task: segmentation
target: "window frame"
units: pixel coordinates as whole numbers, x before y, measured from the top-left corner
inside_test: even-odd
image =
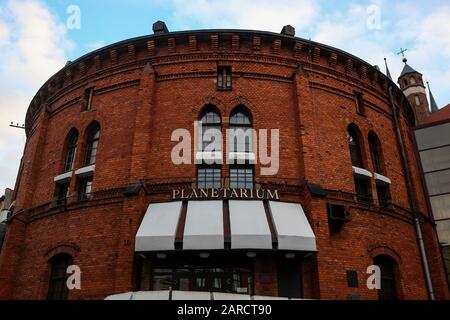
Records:
[[[254,175],[255,170],[254,165],[244,164],[245,165],[237,164],[239,165],[234,164],[236,165],[230,165],[229,172],[230,172],[229,183],[230,188],[241,189],[254,189],[255,185],[255,173]],[[248,171],[251,171],[251,181],[247,180],[248,175]],[[240,170],[245,170],[244,173],[238,171]],[[236,174],[233,174],[233,171],[235,171],[237,170]],[[239,180],[244,176],[244,180]]]
[[[75,130],[74,130],[70,132],[66,141],[67,145],[66,146],[64,156],[65,154],[64,161],[63,174],[72,171],[74,166],[78,144],[79,135],[77,131]]]
[[[201,165],[197,165],[196,172],[196,176],[197,188],[200,189],[221,188],[222,186],[222,168],[220,164],[214,164],[210,165],[206,164],[199,164]],[[208,174],[207,170],[212,170],[211,176],[210,174],[209,177],[212,177],[212,180],[208,180]],[[201,170],[205,170],[203,174],[202,175],[203,179],[200,179],[200,172]],[[217,176],[217,172],[218,174],[218,179]],[[202,182],[203,184],[200,183]]]
[[[200,143],[198,143],[199,151],[201,152],[205,152],[206,147],[211,145],[213,143],[210,141],[205,142],[204,137],[205,139],[205,134],[208,130],[213,129],[217,130],[222,137],[222,119],[220,114],[213,106],[209,106],[201,113],[200,122],[201,132],[200,139]],[[223,140],[219,141],[220,145],[218,143],[215,138],[214,143],[214,147],[218,149],[216,152],[222,152],[222,146]],[[204,144],[207,143],[207,145]],[[211,118],[208,117],[213,117]]]
[[[84,163],[84,167],[85,166],[95,165],[97,160],[97,156],[100,138],[100,134],[101,130],[99,125],[95,124],[89,129],[87,138],[86,151]],[[94,161],[91,161],[93,157]]]
[[[216,84],[217,90],[221,90],[224,91],[228,90],[232,90],[233,83],[232,68],[231,66],[218,66],[217,69],[217,82]]]
[[[92,196],[93,184],[93,174],[88,176],[78,178],[77,185],[78,185],[77,192],[77,197],[78,201],[81,201],[90,200]]]
[[[347,127],[346,135],[347,133],[347,142],[350,153],[350,157],[352,165],[352,166],[362,168],[364,168],[364,163],[363,150],[359,131],[356,126],[352,125],[351,125]]]
[[[241,107],[237,107],[230,115],[229,126],[230,130],[237,130],[242,129],[245,133],[249,130],[253,129],[253,121],[251,113]],[[228,143],[231,143],[230,148],[230,152],[234,152],[253,153],[254,143],[253,131],[251,131],[250,141],[245,140],[244,151],[239,151],[238,149],[239,145],[238,144],[239,140],[237,135],[231,135],[234,139]],[[233,123],[233,119],[239,114],[243,115],[242,119],[244,119],[242,123],[237,122]]]

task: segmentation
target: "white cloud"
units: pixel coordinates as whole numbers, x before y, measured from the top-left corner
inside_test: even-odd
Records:
[[[35,94],[43,83],[56,72],[63,67],[66,61],[66,53],[73,46],[67,38],[65,28],[43,3],[37,0],[10,0],[0,10],[0,117],[0,174],[0,194],[6,186],[13,188],[25,141],[25,133],[21,130],[8,127],[11,121],[23,123],[28,105]]]
[[[395,82],[403,67],[402,57],[397,54],[401,47],[408,47],[406,54],[409,64],[424,75],[425,80],[430,79],[436,99],[441,106],[450,103],[450,93],[448,93],[448,85],[450,78],[450,65],[446,62],[450,60],[450,8],[444,5],[434,6],[428,11],[423,11],[419,6],[413,7],[400,4],[392,8],[390,3],[379,2],[381,13],[381,29],[369,29],[366,25],[368,16],[364,5],[350,5],[346,12],[334,12],[330,15],[324,17],[316,24],[313,40],[337,47],[359,57],[372,64],[378,64],[384,71],[383,60],[384,56],[388,58],[390,70]]]
[[[254,1],[231,0],[225,1],[211,0],[213,1],[201,0],[175,0],[173,16],[178,26],[183,29],[189,29],[193,22],[206,28],[234,28],[265,30],[276,32],[280,32],[284,25],[291,24],[299,29],[304,28],[313,23],[314,19],[318,13],[318,7],[314,1],[308,0],[298,0],[294,1],[284,0],[272,1],[268,0]]]

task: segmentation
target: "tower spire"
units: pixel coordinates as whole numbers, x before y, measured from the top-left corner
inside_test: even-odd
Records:
[[[427,84],[429,92],[430,100],[431,112],[435,112],[439,110],[439,107],[438,109],[437,104],[431,91],[430,86],[428,81],[427,80]]]
[[[386,73],[387,77],[391,80],[393,80],[391,76],[390,71],[388,67],[387,60],[388,59],[384,58],[386,69]]]

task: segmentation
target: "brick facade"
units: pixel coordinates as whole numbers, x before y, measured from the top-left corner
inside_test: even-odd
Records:
[[[181,182],[187,184],[195,183],[196,167],[192,165],[175,166],[171,160],[171,151],[176,143],[170,141],[174,129],[185,128],[194,133],[193,125],[205,105],[212,104],[220,111],[225,129],[231,111],[240,104],[251,111],[255,129],[280,129],[280,169],[276,177],[258,177],[260,165],[256,165],[256,177],[284,185],[295,183],[298,191],[282,193],[283,199],[302,203],[317,239],[318,253],[306,259],[302,265],[304,295],[309,298],[344,299],[356,292],[364,299],[377,299],[377,293],[366,288],[366,269],[377,255],[389,255],[397,264],[399,297],[406,299],[428,299],[427,290],[386,88],[393,83],[376,69],[361,60],[342,51],[293,37],[262,32],[213,31],[169,33],[138,38],[110,46],[69,64],[43,86],[31,103],[26,121],[27,142],[16,186],[16,205],[0,256],[0,299],[45,299],[48,291],[49,260],[59,253],[69,253],[82,271],[82,289],[70,293],[70,299],[102,299],[109,295],[134,290],[135,266],[134,237],[149,203],[170,200],[170,192],[159,191]],[[75,127],[80,136],[74,170],[82,168],[87,128],[94,120],[100,124],[101,132],[93,185],[94,199],[83,202],[72,201],[63,207],[51,205],[55,192],[54,178],[62,173],[66,135]],[[375,181],[371,181],[374,203],[369,205],[357,203],[346,130],[353,122],[361,131],[364,167],[374,173],[367,138],[372,130],[381,141],[385,175],[393,181],[390,190],[393,205],[389,210],[378,207]],[[400,90],[395,86],[395,100],[401,111],[400,122],[416,196],[421,213],[435,291],[439,299],[450,298],[433,223],[429,218],[409,129],[414,121],[414,113]],[[256,294],[277,295],[276,264],[269,258],[257,258],[254,264]],[[353,218],[336,235],[330,232],[327,208],[329,202],[350,206]],[[233,90],[219,92],[216,87],[217,65],[231,66],[233,74]],[[346,270],[358,271],[359,289],[347,288]],[[326,198],[311,195],[305,183],[319,184],[326,192]],[[354,91],[362,92],[365,103],[365,115],[357,112]],[[138,182],[144,186],[137,195],[124,196],[125,187]],[[92,108],[86,111],[85,89],[94,87]],[[70,187],[71,196],[77,190],[77,179],[73,176]],[[222,176],[228,176],[228,168],[224,165]]]

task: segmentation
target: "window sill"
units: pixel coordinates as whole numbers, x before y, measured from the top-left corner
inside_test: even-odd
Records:
[[[95,165],[96,164],[92,165],[78,169],[79,170],[75,171],[75,175],[78,177],[86,177],[94,174],[95,170]]]
[[[377,173],[374,173],[374,177],[376,181],[377,184],[382,185],[390,185],[392,183],[390,179],[389,178],[384,176]]]
[[[202,164],[206,161],[208,162],[205,164],[222,164],[223,160],[223,156],[221,151],[202,151],[196,153],[196,164]]]
[[[352,168],[353,170],[354,175],[359,178],[365,179],[369,179],[373,177],[372,173],[365,169],[353,166]]]
[[[219,91],[232,91],[232,88],[221,88],[217,87],[216,90]]]
[[[73,173],[73,171],[69,171],[69,172],[64,173],[55,177],[53,181],[60,184],[68,182],[71,180]]]

